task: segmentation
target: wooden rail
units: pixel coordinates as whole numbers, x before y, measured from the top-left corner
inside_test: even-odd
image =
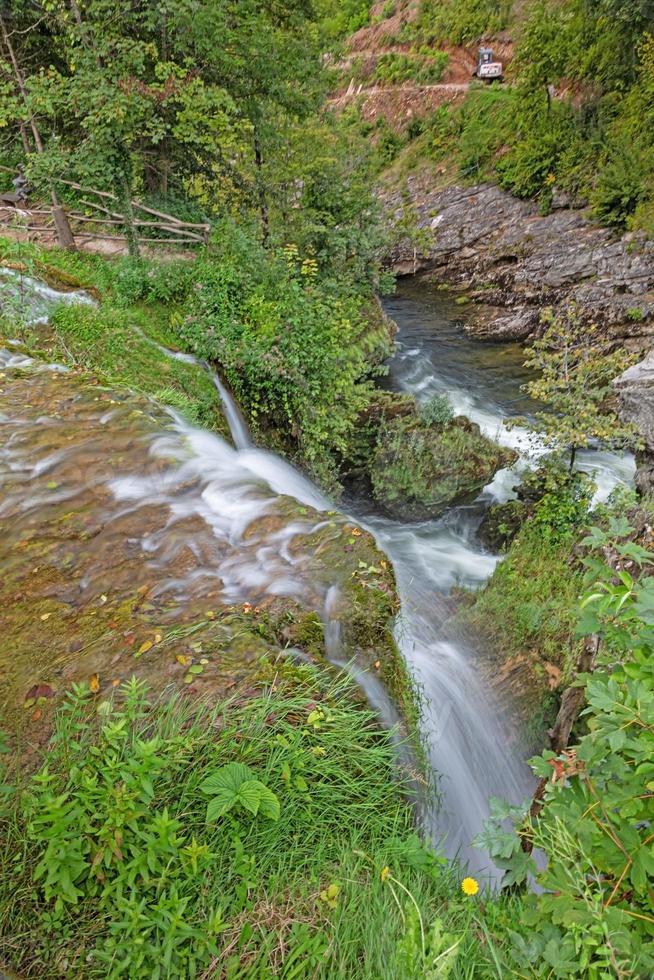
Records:
[[[127,230],[127,219],[121,211],[119,198],[110,192],[85,187],[76,182],[57,177],[56,182],[72,188],[86,196],[79,201],[88,210],[84,212],[65,208],[66,214],[75,240],[86,241],[110,239],[119,242],[128,242],[127,234],[116,234],[118,227]],[[209,223],[187,222],[133,200],[131,204],[132,210],[139,215],[130,221],[137,241],[144,245],[170,244],[199,246],[208,244],[210,229]],[[36,235],[54,232],[54,218],[52,209],[40,202],[36,207],[31,207],[26,201],[25,206],[0,203],[0,226],[12,226],[27,233]],[[163,233],[152,237],[143,234],[144,228]],[[0,171],[15,173],[11,168],[0,166]],[[88,224],[94,226],[87,231]],[[88,200],[94,197],[101,200]]]

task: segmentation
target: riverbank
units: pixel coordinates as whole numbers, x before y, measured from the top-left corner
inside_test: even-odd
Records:
[[[637,352],[649,350],[654,332],[654,243],[643,233],[620,234],[592,222],[583,211],[577,210],[564,197],[549,214],[542,215],[536,202],[521,200],[491,184],[438,186],[442,182],[427,169],[422,174],[407,177],[404,191],[380,190],[380,198],[392,224],[402,221],[408,207],[415,219],[415,238],[398,242],[388,256],[393,271],[399,274],[421,274],[428,281],[453,287],[462,298],[471,303],[470,329],[487,339],[524,341],[539,335],[541,310],[548,306],[556,311],[573,304],[581,314],[612,338]]]
[[[138,961],[129,952],[130,976],[149,976],[173,936],[183,956],[205,965],[223,957],[245,976],[253,963],[297,965],[301,975],[422,976],[426,964],[439,957],[491,971],[500,954],[490,937],[513,900],[479,899],[460,890],[464,872],[429,853],[412,833],[414,815],[409,803],[424,777],[410,766],[411,744],[403,744],[397,781],[397,736],[380,733],[376,718],[401,725],[402,712],[415,726],[413,693],[388,628],[396,607],[393,571],[369,533],[336,513],[301,475],[263,450],[230,447],[219,435],[197,429],[145,398],[77,366],[66,339],[82,346],[94,307],[88,304],[51,311],[52,324],[16,324],[3,365],[0,401],[4,434],[3,565],[3,674],[11,701],[2,716],[16,722],[22,751],[4,777],[15,786],[0,810],[3,912],[0,956],[34,977],[51,961],[86,975],[116,975],[126,938],[118,939],[124,859],[166,861],[173,894],[146,877],[131,885],[140,902],[144,893],[178,911],[176,928],[141,916],[129,946],[148,928],[149,942]],[[249,798],[227,818],[207,827],[200,780],[239,762],[265,795],[253,812]],[[140,815],[138,836],[80,830],[81,812],[101,812],[111,828],[119,815],[113,794],[119,752],[131,813]],[[352,672],[376,708],[375,718],[363,709],[357,690],[315,670],[325,659]],[[210,878],[207,854],[220,869],[221,922],[196,887]],[[14,335],[24,333],[24,340],[48,355],[61,343],[72,370],[26,357]],[[186,370],[174,378],[190,394],[203,368],[162,355]],[[86,354],[93,359],[114,337],[105,318]],[[410,929],[394,888],[410,888],[416,919]],[[28,782],[44,751],[50,775]],[[139,332],[138,346],[158,360],[161,352]],[[430,928],[429,944],[415,944],[415,930]],[[384,937],[364,957],[371,929]],[[53,807],[58,792],[70,794],[71,806]],[[24,280],[20,300],[26,308],[31,284]],[[111,762],[113,775],[103,795],[104,772]],[[183,855],[172,869],[169,848]],[[192,786],[184,781],[192,757]],[[91,772],[101,777],[90,792]],[[434,792],[428,781],[418,796]]]

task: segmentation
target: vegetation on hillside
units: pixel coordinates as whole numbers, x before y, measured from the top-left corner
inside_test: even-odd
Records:
[[[491,179],[518,196],[537,198],[546,212],[555,192],[568,194],[575,201],[589,203],[598,221],[620,228],[654,230],[654,40],[654,5],[648,0],[571,0],[531,0],[527,3],[490,3],[483,0],[438,3],[422,0],[417,18],[407,22],[394,42],[439,46],[449,42],[474,47],[482,41],[492,46],[496,33],[509,26],[515,46],[504,87],[473,85],[465,101],[453,107],[443,107],[407,128],[404,142],[420,139],[410,156],[413,165],[420,158],[454,164],[461,176],[474,180]]]

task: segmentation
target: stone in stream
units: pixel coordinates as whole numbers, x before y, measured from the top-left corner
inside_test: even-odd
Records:
[[[492,479],[496,472],[509,466],[517,460],[517,453],[496,444],[482,434],[479,426],[461,415],[444,424],[426,424],[416,413],[408,416],[399,416],[387,421],[379,435],[370,470],[374,499],[391,517],[413,521],[428,520],[440,516],[449,505],[474,498]]]

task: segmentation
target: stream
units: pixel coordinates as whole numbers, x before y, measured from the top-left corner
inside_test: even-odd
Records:
[[[20,369],[30,396],[0,417],[0,516],[13,520],[12,535],[30,526],[39,508],[72,508],[84,494],[100,499],[103,510],[102,528],[89,546],[81,587],[95,594],[108,589],[92,559],[99,549],[116,549],[117,575],[124,541],[124,576],[132,575],[135,554],[159,572],[161,594],[168,598],[171,621],[178,607],[219,594],[223,601],[254,603],[266,595],[308,596],[323,613],[327,658],[351,672],[387,727],[399,720],[395,707],[377,676],[348,665],[340,641],[338,582],[316,581],[305,539],[326,521],[334,505],[309,480],[276,455],[252,445],[243,417],[220,378],[212,374],[235,442],[232,447],[216,434],[195,428],[173,412],[157,408],[148,419],[128,402],[108,406],[89,394],[69,392],[66,371],[38,365],[9,348],[0,355],[0,372]],[[399,324],[398,345],[386,384],[423,400],[438,392],[447,394],[454,408],[477,422],[488,435],[519,449],[523,456],[515,468],[501,472],[473,503],[450,508],[440,520],[410,524],[386,519],[373,512],[365,500],[348,501],[349,513],[336,520],[354,520],[371,531],[394,565],[402,605],[395,638],[418,688],[421,705],[421,732],[436,784],[422,795],[417,807],[424,833],[452,857],[459,857],[478,878],[497,881],[498,873],[484,853],[470,845],[483,826],[492,795],[518,802],[530,796],[533,781],[515,732],[506,732],[501,711],[477,678],[474,641],[442,636],[449,592],[455,584],[476,588],[486,582],[500,558],[484,551],[475,535],[486,508],[493,502],[509,499],[524,467],[544,449],[523,429],[506,430],[501,423],[509,416],[530,414],[534,407],[520,390],[526,376],[519,347],[475,341],[463,331],[461,309],[419,281],[402,282],[396,295],[385,303],[386,312]],[[633,477],[633,460],[618,454],[589,452],[580,455],[579,466],[595,474],[599,498]],[[105,454],[110,430],[123,440],[100,477],[90,478],[84,462]],[[43,318],[60,296],[39,283],[33,317]],[[65,427],[56,409],[44,412],[47,390],[55,384],[61,403],[73,408]],[[319,512],[318,517],[289,518],[283,507],[285,495]],[[191,356],[168,351],[169,356],[191,361]]]

